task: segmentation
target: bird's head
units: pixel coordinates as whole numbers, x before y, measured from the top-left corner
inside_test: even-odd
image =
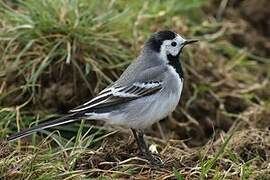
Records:
[[[182,37],[178,34],[174,32],[170,31],[161,31],[154,33],[148,40],[146,43],[146,46],[152,50],[160,54],[161,57],[166,57],[170,56],[175,57],[179,57],[179,55],[184,47],[188,44],[190,44],[198,41],[196,40],[187,40]]]

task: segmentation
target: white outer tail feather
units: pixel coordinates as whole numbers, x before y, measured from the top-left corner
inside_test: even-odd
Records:
[[[7,141],[11,142],[29,135],[35,132],[45,129],[61,125],[70,123],[79,120],[78,118],[74,118],[67,116],[66,117],[60,118],[55,120],[42,123],[36,126],[31,127],[20,132],[18,132],[12,135],[7,138]],[[69,118],[71,119],[68,119]]]

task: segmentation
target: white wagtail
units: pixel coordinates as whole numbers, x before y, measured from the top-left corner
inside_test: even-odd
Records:
[[[36,126],[24,130],[8,137],[7,140],[12,141],[30,134],[44,129],[77,121],[83,118],[87,120],[102,120],[109,124],[120,125],[131,129],[136,140],[141,153],[151,162],[155,161],[146,144],[143,137],[143,130],[158,121],[164,118],[175,109],[179,101],[183,85],[183,72],[179,57],[182,50],[185,45],[196,42],[198,40],[187,40],[176,33],[171,31],[161,31],[153,34],[146,42],[138,57],[133,62],[123,73],[118,80],[102,91],[97,96],[91,100],[74,109],[70,110],[69,114],[61,118],[55,120],[44,122]]]

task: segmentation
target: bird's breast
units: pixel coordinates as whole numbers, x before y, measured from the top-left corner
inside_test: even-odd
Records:
[[[182,88],[183,86],[183,77],[180,77],[176,70],[171,66],[168,66],[168,74],[166,78],[167,78],[166,83],[166,89],[167,87],[169,91],[176,92],[174,93],[180,92],[179,96],[180,95],[181,95]]]

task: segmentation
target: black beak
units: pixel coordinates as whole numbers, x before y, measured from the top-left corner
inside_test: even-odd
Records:
[[[190,39],[192,40],[187,40],[183,43],[184,47],[185,45],[194,43],[200,41],[196,39]]]

